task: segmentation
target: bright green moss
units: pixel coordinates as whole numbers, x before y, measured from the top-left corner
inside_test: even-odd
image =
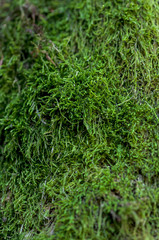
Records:
[[[107,1],[97,0],[36,1],[7,1],[1,3],[0,18],[1,22],[0,29],[0,63],[0,139],[1,143],[0,152],[0,184],[1,188],[0,235],[1,239],[33,239],[37,240],[72,239],[90,240],[121,239],[144,240],[158,239],[159,219],[159,197],[158,176],[159,172],[158,149],[158,121],[159,111],[158,102],[159,52],[158,47],[159,39],[158,26],[159,6],[158,1],[115,0]]]

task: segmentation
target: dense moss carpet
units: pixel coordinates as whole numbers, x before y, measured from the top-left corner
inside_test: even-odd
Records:
[[[0,239],[13,240],[116,240],[159,240],[159,130],[158,126],[159,108],[158,99],[159,81],[159,4],[157,0],[48,0],[12,0],[0,1],[0,158]]]

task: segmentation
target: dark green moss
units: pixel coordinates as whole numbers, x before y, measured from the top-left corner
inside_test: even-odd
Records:
[[[159,49],[158,21],[159,7],[158,1],[114,0],[109,1],[101,0],[93,0],[41,1],[2,1],[0,9],[0,50],[0,139],[1,143],[0,152],[0,185],[1,189],[0,234],[1,239],[82,239],[98,240],[112,239],[158,239],[159,219],[159,195],[158,176],[159,172],[158,149],[158,123],[159,109],[158,105]]]

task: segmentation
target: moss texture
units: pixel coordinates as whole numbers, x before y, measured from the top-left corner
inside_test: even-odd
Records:
[[[56,1],[43,0],[23,1],[11,0],[13,1],[0,1],[0,142],[0,196],[1,200],[0,221],[0,239],[63,240],[148,240],[159,239],[159,141],[158,128],[159,106],[158,102],[159,76],[159,4],[157,0],[62,0]]]

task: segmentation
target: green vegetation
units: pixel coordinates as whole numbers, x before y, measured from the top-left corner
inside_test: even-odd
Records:
[[[157,0],[34,0],[30,1],[24,0],[0,1],[0,158],[0,197],[1,201],[0,220],[0,239],[25,240],[78,240],[159,240],[159,172],[158,145],[159,141],[158,128],[159,107],[158,103],[159,75],[159,4]]]

